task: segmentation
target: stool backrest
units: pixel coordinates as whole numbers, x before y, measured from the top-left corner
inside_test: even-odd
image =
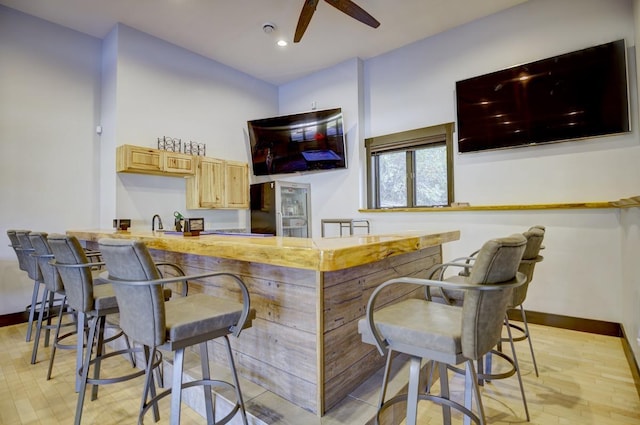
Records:
[[[99,240],[99,247],[111,281],[123,281],[113,285],[120,312],[120,327],[130,338],[147,346],[156,347],[163,344],[166,340],[165,310],[163,289],[161,285],[145,285],[143,282],[162,278],[146,246],[142,242],[135,240],[112,239],[106,238]],[[126,282],[139,282],[143,284],[130,284]]]
[[[533,227],[522,234],[527,238],[527,243],[522,260],[519,266],[518,271],[524,274],[527,278],[527,282],[523,285],[514,289],[513,298],[510,304],[511,307],[515,307],[521,305],[525,301],[528,289],[533,277],[535,267],[538,262],[542,261],[543,257],[539,255],[545,234],[545,230],[539,227]]]
[[[29,277],[35,281],[42,281],[42,277],[40,269],[37,260],[34,255],[34,250],[31,244],[31,242],[28,236],[30,232],[29,230],[20,230],[15,232],[18,238],[24,258],[23,258],[26,263],[27,271]]]
[[[91,271],[91,267],[85,265],[91,264],[82,246],[76,237],[57,234],[52,234],[47,237],[51,250],[54,255],[56,268],[60,274],[67,298],[67,301],[71,308],[79,312],[88,312],[94,310],[93,279]]]
[[[27,271],[28,265],[24,257],[25,255],[21,247],[20,242],[17,236],[17,232],[29,232],[26,230],[17,230],[11,229],[6,231],[11,244],[11,246],[16,254],[18,261],[20,270]]]
[[[55,292],[59,292],[63,290],[63,284],[57,269],[50,262],[55,258],[47,240],[47,233],[43,232],[29,232],[29,238],[35,254],[45,285],[49,291]]]
[[[495,290],[470,290],[465,293],[463,306],[462,333],[462,347],[463,355],[469,359],[477,359],[492,349],[497,343],[501,336],[502,327],[508,303],[512,295],[512,288]],[[526,246],[526,238],[521,234],[515,234],[508,237],[493,239],[486,242],[479,251],[468,279],[469,283],[478,285],[489,284],[512,283],[519,279],[524,279],[523,275],[517,276],[517,271]]]

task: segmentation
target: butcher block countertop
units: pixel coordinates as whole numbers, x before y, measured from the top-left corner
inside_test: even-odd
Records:
[[[375,235],[361,235],[345,237],[319,238],[306,238],[224,235],[211,234],[196,236],[183,236],[179,234],[135,230],[117,231],[111,230],[69,230],[66,234],[75,236],[80,240],[96,242],[102,238],[117,238],[128,239],[133,238],[143,241],[149,248],[161,250],[223,258],[287,267],[320,271],[335,271],[375,262],[393,256],[416,251],[460,239],[460,234],[458,230],[436,233],[426,231],[412,231]]]

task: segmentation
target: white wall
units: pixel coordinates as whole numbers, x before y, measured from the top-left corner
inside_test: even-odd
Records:
[[[226,66],[121,24],[113,29],[111,37],[117,39],[117,50],[114,56],[116,73],[114,110],[104,110],[103,114],[113,114],[115,118],[110,129],[115,134],[109,150],[114,153],[116,146],[123,144],[157,147],[157,139],[164,136],[205,143],[207,156],[230,160],[248,162],[248,144],[245,138],[247,122],[250,117],[275,115],[277,110],[277,88]],[[204,217],[207,228],[246,228],[249,214],[246,210],[206,210],[186,211],[185,181],[181,178],[117,174],[112,167],[103,170],[106,187],[116,186],[115,211],[118,217],[133,219],[133,227],[150,229],[152,216],[157,213],[161,215],[166,228],[173,223],[173,212],[177,210],[190,217]],[[112,217],[104,215],[101,226],[110,227]],[[105,95],[113,95],[111,87],[105,87]]]
[[[614,209],[431,213],[357,213],[365,204],[359,195],[364,187],[362,168],[364,153],[361,147],[364,138],[448,122],[455,121],[455,81],[460,79],[622,38],[629,47],[632,132],[625,135],[527,148],[454,156],[456,200],[478,205],[497,204],[536,204],[614,200],[638,194],[640,153],[635,63],[635,41],[632,3],[627,0],[602,2],[597,0],[531,0],[514,8],[363,62],[363,73],[343,73],[342,65],[328,69],[280,88],[280,113],[305,110],[325,92],[331,95],[328,106],[346,106],[346,120],[357,113],[351,109],[362,77],[364,119],[359,122],[359,140],[348,142],[351,153],[358,156],[348,170],[337,172],[342,182],[337,185],[331,173],[303,176],[312,185],[314,224],[317,230],[321,218],[368,216],[372,221],[373,231],[377,233],[411,229],[461,230],[461,240],[445,246],[445,256],[450,258],[471,252],[491,237],[522,231],[535,224],[547,225],[545,260],[538,268],[526,305],[529,310],[622,323],[622,306],[628,290],[623,278],[620,210]],[[352,85],[350,92],[343,87]]]
[[[455,121],[455,81],[520,64],[623,38],[632,54],[635,44],[634,27],[629,0],[617,0],[604,2],[597,0],[532,0],[500,13],[370,60],[365,63],[367,107],[367,137],[434,124]],[[612,200],[637,193],[637,183],[640,179],[640,167],[634,166],[640,156],[640,146],[638,142],[635,69],[634,61],[630,61],[632,73],[630,78],[633,103],[632,124],[634,131],[627,135],[493,152],[455,155],[456,201],[484,204],[552,203]]]
[[[507,67],[622,38],[628,42],[630,57],[634,58],[635,36],[631,2],[626,0],[602,2],[597,0],[532,0],[508,10],[365,62],[366,137],[455,120],[455,81]],[[452,226],[462,230],[461,244],[452,250],[455,255],[462,254],[493,235],[523,230],[534,223],[548,226],[546,260],[538,268],[526,305],[530,310],[619,322],[622,302],[619,219],[619,211],[605,210],[422,214],[376,215],[376,227],[386,229],[421,225]],[[638,194],[640,147],[638,140],[638,111],[634,60],[630,60],[630,82],[632,105],[632,133],[619,136],[492,152],[458,155],[454,159],[456,200],[477,205],[498,204],[535,204],[613,200]]]
[[[68,229],[95,226],[98,217],[99,191],[98,174],[94,171],[99,168],[99,140],[94,131],[99,116],[100,70],[100,40],[79,33],[0,6],[0,144],[2,151],[0,155],[0,224],[3,243],[0,243],[0,314],[22,311],[29,302],[33,284],[18,269],[15,254],[7,245],[6,230],[10,228],[24,228],[36,231],[63,232]]]
[[[630,208],[621,211],[621,232],[622,243],[621,247],[622,257],[622,301],[622,323],[635,355],[636,360],[640,365],[640,264],[638,260],[640,256],[640,208]],[[633,0],[633,17],[636,28],[640,28],[640,0]],[[640,39],[640,32],[636,30],[635,40],[637,46]],[[636,53],[636,66],[640,61],[640,57]],[[636,81],[640,81],[640,75],[636,75]],[[638,344],[632,344],[635,338]]]
[[[347,169],[276,176],[276,179],[311,184],[312,224],[312,236],[321,236],[320,222],[321,218],[349,217],[354,215],[363,189],[360,178],[360,173],[363,167],[360,149],[362,137],[359,116],[361,109],[362,95],[358,85],[361,78],[361,60],[352,59],[320,72],[279,87],[279,113],[283,115],[312,110],[312,103],[320,110],[338,107],[342,108],[346,141],[347,161]]]

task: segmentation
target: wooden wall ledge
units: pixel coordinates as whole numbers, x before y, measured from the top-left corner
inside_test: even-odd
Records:
[[[460,205],[447,207],[404,208],[365,209],[360,209],[359,212],[364,213],[406,212],[440,212],[463,211],[497,211],[520,210],[540,210],[563,209],[592,209],[621,208],[640,207],[640,196],[633,196],[635,197],[621,199],[617,201],[589,202],[575,203],[537,204],[521,205],[470,205],[464,206]]]

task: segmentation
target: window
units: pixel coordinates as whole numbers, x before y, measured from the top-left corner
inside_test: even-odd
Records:
[[[365,144],[367,156],[368,208],[395,208],[445,206],[453,203],[453,176],[452,151],[453,123],[447,123],[442,125],[434,126],[366,139]]]

